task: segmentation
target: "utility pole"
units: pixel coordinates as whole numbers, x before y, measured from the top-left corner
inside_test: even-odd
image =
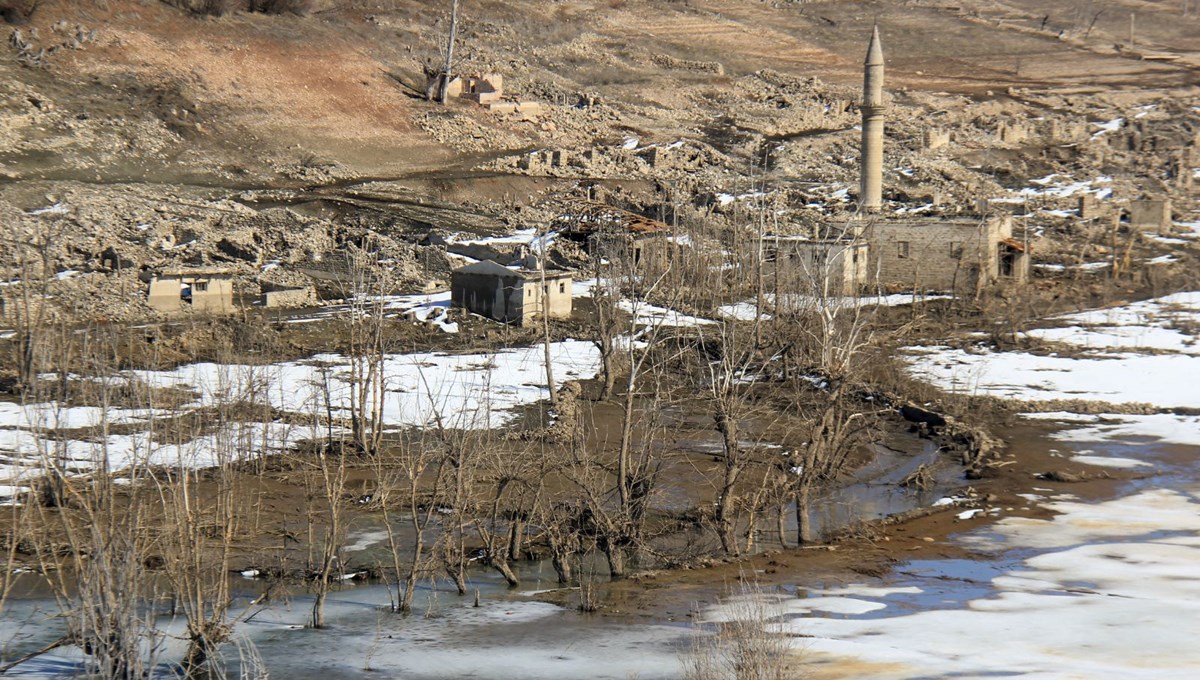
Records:
[[[556,387],[554,377],[551,346],[550,327],[550,295],[549,288],[546,282],[546,260],[548,248],[549,234],[547,230],[539,228],[539,238],[541,249],[537,256],[541,293],[541,314],[543,337],[544,361],[547,385],[551,406],[555,408],[559,407],[559,398]]]
[[[451,17],[447,43],[445,61],[440,79],[437,100],[442,104],[446,103],[448,87],[451,77],[457,29],[459,0],[452,0]]]

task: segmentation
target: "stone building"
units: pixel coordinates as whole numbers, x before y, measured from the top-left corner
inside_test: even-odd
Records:
[[[1013,237],[1011,215],[995,215],[984,217],[958,217],[903,219],[879,219],[865,225],[865,236],[870,245],[869,277],[877,279],[880,286],[920,291],[969,291],[993,283],[1006,281],[1021,283],[1027,280],[1030,264],[1026,245]]]
[[[853,228],[857,240],[869,245],[866,278],[868,284],[908,291],[977,291],[986,285],[1006,281],[1021,283],[1027,280],[1030,266],[1026,244],[1013,237],[1012,214],[994,214],[1002,205],[984,200],[980,208],[986,216],[964,217],[870,217]],[[883,93],[884,60],[877,27],[872,34],[864,67],[864,79],[859,208],[861,213],[882,213],[881,189],[885,103]],[[1025,124],[1004,123],[997,133],[1011,144],[1022,141],[1031,133]],[[850,262],[841,263],[847,282],[857,281],[858,272],[853,262],[853,250]],[[838,257],[829,247],[825,246],[828,257]],[[819,252],[809,251],[808,257],[820,256]]]
[[[833,295],[855,295],[869,284],[869,247],[866,242],[853,239],[838,239],[816,240],[801,236],[789,236],[769,235],[762,238],[762,252],[764,263],[764,276],[769,286],[778,292],[791,291]]]
[[[545,307],[551,318],[567,318],[572,313],[572,280],[568,272],[550,270],[543,272],[532,269],[515,269],[502,266],[488,259],[455,270],[451,277],[451,301],[456,306],[501,322],[525,325],[539,317]]]
[[[162,270],[150,281],[147,302],[155,310],[165,313],[176,313],[188,311],[215,313],[228,313],[234,311],[233,296],[233,275],[229,270],[212,268]]]

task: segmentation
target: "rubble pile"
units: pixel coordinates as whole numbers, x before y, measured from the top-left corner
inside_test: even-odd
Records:
[[[419,127],[427,132],[438,141],[460,152],[475,153],[500,149],[520,148],[529,145],[529,140],[515,132],[492,125],[486,125],[475,116],[462,111],[447,110],[429,112],[419,115],[416,121]]]

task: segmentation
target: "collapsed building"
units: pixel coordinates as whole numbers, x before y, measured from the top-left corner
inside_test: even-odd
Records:
[[[554,226],[565,238],[580,243],[590,256],[614,262],[618,261],[645,267],[655,266],[663,267],[670,261],[672,244],[669,239],[672,229],[663,222],[600,202],[580,200],[572,205],[569,213],[558,218]]]
[[[478,76],[453,76],[446,85],[446,98],[466,98],[483,105],[500,101],[503,96],[503,77],[499,74],[485,74]]]
[[[776,292],[787,290],[832,295],[854,295],[870,283],[869,246],[865,241],[850,237],[842,238],[811,239],[805,236],[766,235],[757,245],[764,264],[763,276],[769,281]]]

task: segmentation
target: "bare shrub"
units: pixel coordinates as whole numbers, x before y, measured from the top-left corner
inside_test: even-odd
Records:
[[[791,680],[801,676],[796,668],[790,637],[770,629],[774,615],[771,610],[772,597],[762,592],[761,588],[756,584],[742,584],[726,601],[721,622],[715,622],[715,631],[710,632],[699,624],[694,630],[691,647],[683,654],[684,680]]]
[[[167,4],[201,16],[222,16],[241,9],[246,11],[277,15],[284,14],[306,15],[312,11],[314,6],[313,0],[244,0],[185,0],[164,0]],[[0,0],[0,2],[29,3],[35,0]]]
[[[236,9],[236,0],[162,0],[167,4],[200,16],[223,16]]]
[[[248,11],[269,14],[293,14],[301,16],[308,14],[313,10],[313,0],[249,0],[247,7]]]

